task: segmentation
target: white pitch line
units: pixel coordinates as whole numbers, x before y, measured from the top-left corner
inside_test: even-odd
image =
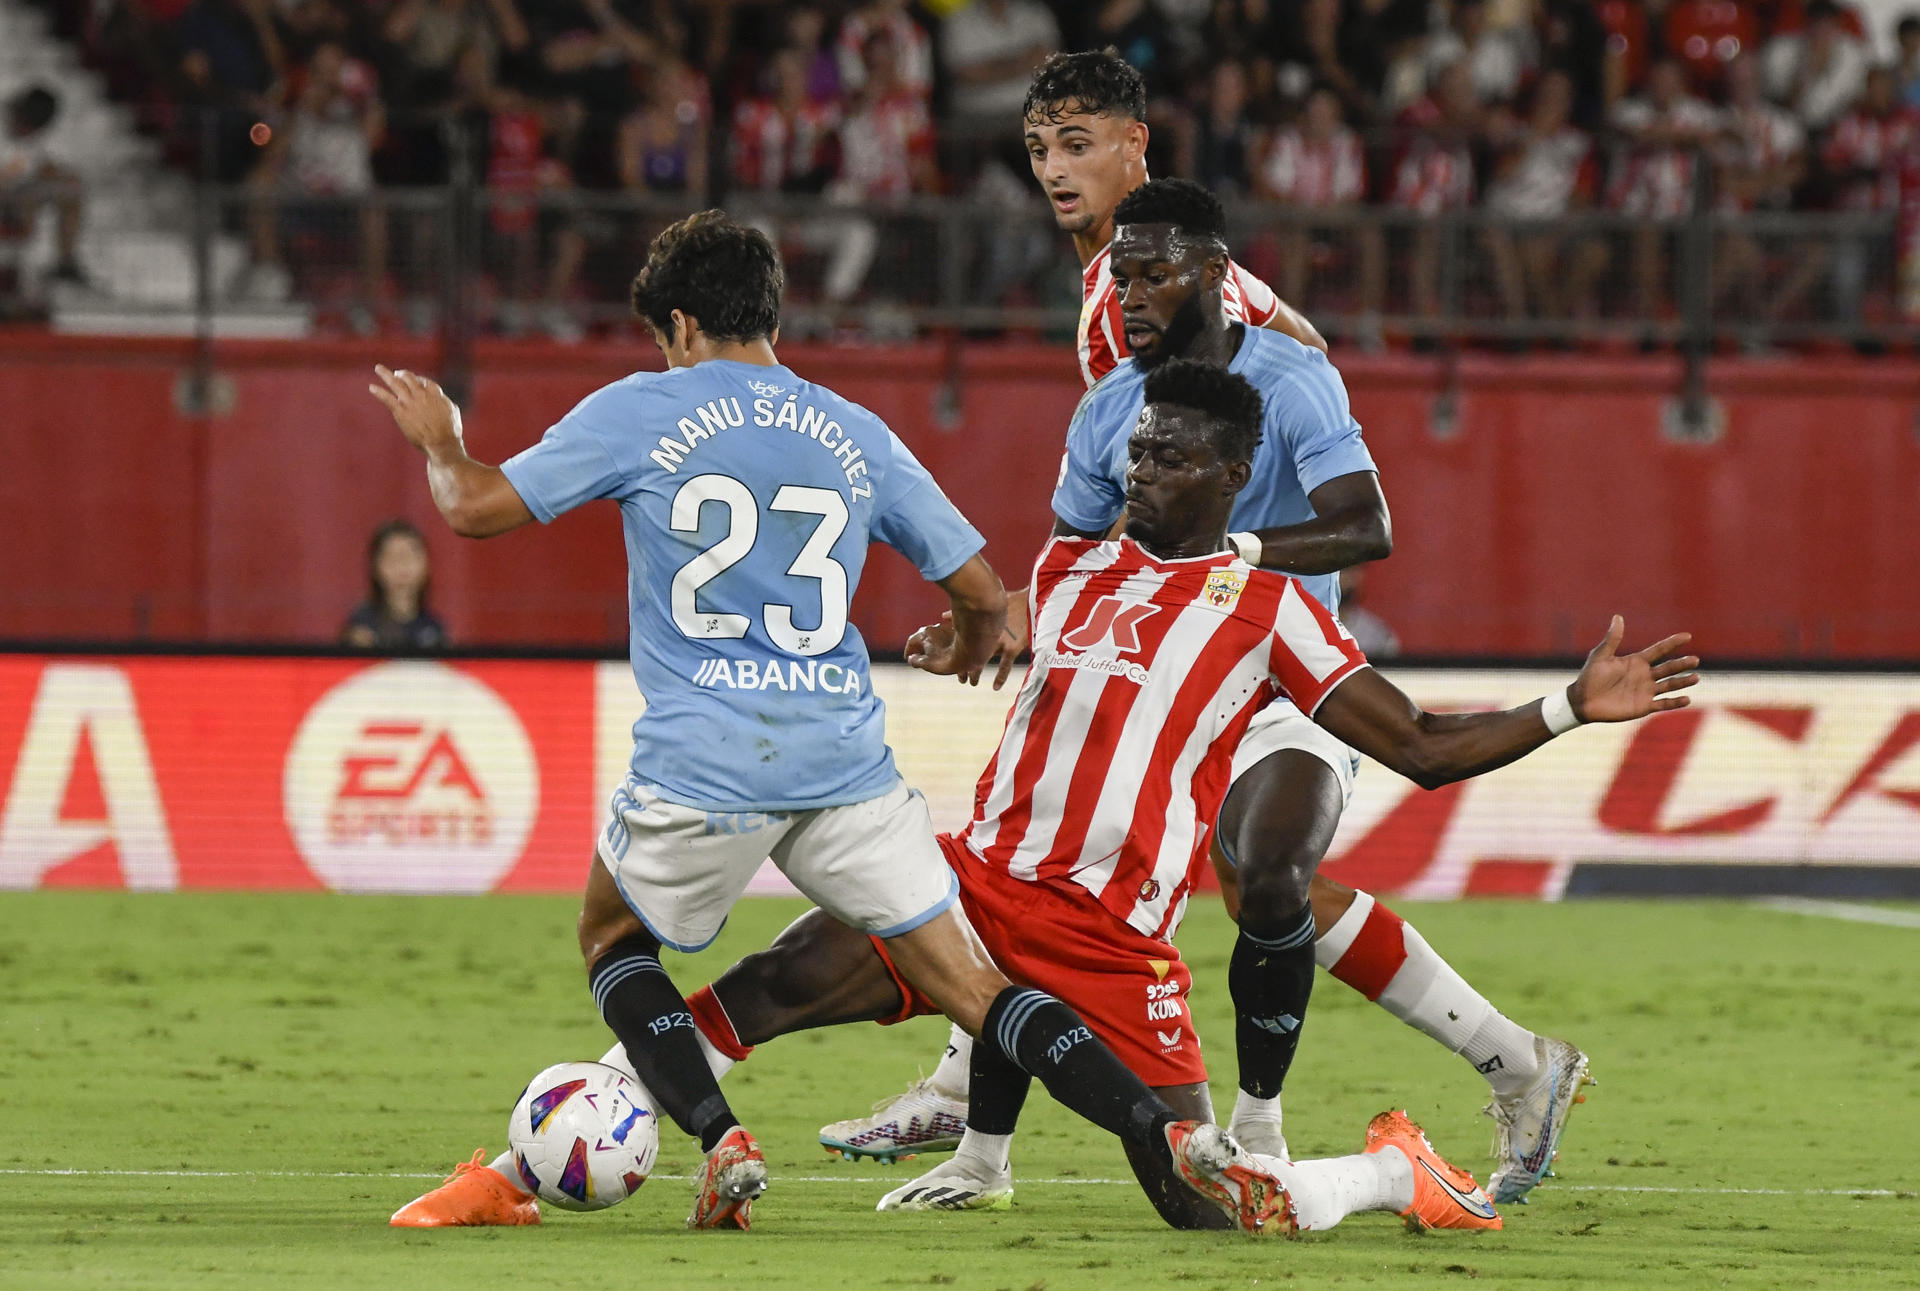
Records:
[[[1890,909],[1864,904],[1806,898],[1782,897],[1763,899],[1758,904],[1780,912],[1836,919],[1845,921],[1920,930],[1920,912]]]
[[[51,1168],[0,1168],[0,1176],[73,1177],[240,1178],[412,1180],[444,1178],[440,1173],[384,1172],[225,1171]],[[1638,1194],[1842,1197],[1890,1197],[1912,1195],[1898,1190],[1877,1188],[1827,1188],[1801,1189],[1555,1184],[1554,1191]],[[905,1172],[887,1176],[831,1175],[772,1175],[775,1183],[897,1184],[903,1180]],[[1035,1186],[1135,1186],[1134,1178],[1073,1177],[1023,1179],[1018,1182]],[[651,1179],[686,1182],[694,1176],[656,1173]]]

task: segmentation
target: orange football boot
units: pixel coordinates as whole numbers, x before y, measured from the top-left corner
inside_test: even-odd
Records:
[[[445,1183],[404,1206],[390,1218],[391,1227],[500,1226],[538,1225],[541,1221],[538,1204],[534,1197],[485,1163],[485,1149],[477,1149],[471,1160],[458,1163]]]
[[[689,1229],[735,1228],[745,1230],[749,1228],[753,1201],[768,1187],[768,1172],[763,1154],[757,1143],[745,1129],[736,1124],[715,1146],[704,1160],[695,1178],[695,1206],[687,1221]]]
[[[1386,1111],[1374,1117],[1367,1127],[1365,1153],[1377,1153],[1390,1146],[1400,1149],[1413,1167],[1414,1203],[1400,1213],[1409,1228],[1502,1229],[1503,1222],[1487,1195],[1477,1184],[1470,1173],[1444,1160],[1433,1150],[1420,1126],[1413,1122],[1404,1111]]]
[[[1168,1124],[1164,1131],[1174,1169],[1189,1187],[1222,1210],[1241,1230],[1254,1235],[1295,1235],[1299,1229],[1292,1199],[1278,1179],[1262,1167],[1219,1125],[1196,1121],[1179,1121]]]

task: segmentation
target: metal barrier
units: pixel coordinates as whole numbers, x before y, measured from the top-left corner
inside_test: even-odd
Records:
[[[715,199],[766,230],[782,247],[790,273],[784,332],[792,338],[847,334],[890,341],[930,333],[1071,336],[1080,310],[1078,267],[1024,175],[965,184],[968,195],[852,205],[824,196],[752,191],[705,194],[589,190],[529,171],[521,188],[483,186],[483,144],[475,131],[444,128],[444,186],[374,189],[354,196],[304,196],[283,181],[216,184],[217,122],[202,122],[203,177],[192,186],[191,221],[174,256],[123,256],[105,291],[56,311],[56,325],[72,329],[192,332],[211,371],[211,346],[220,336],[400,332],[435,338],[445,349],[441,371],[463,372],[476,336],[543,333],[568,342],[591,328],[630,327],[626,287],[653,232]],[[1822,341],[1874,349],[1914,338],[1900,279],[1899,224],[1894,212],[1736,211],[1718,191],[1717,157],[1704,151],[1675,161],[1686,177],[1668,205],[1686,213],[1658,221],[1584,207],[1544,223],[1513,219],[1485,204],[1427,213],[1388,204],[1313,208],[1241,201],[1229,206],[1235,255],[1308,313],[1328,336],[1371,348],[1398,341],[1447,355],[1462,346],[1673,346],[1687,361],[1688,406],[1701,416],[1704,364],[1713,352]],[[1490,146],[1431,133],[1380,132],[1364,140],[1376,178],[1420,146],[1454,150],[1463,173],[1489,172]],[[994,153],[1010,139],[948,138],[959,174],[1018,164]],[[1608,137],[1595,150],[1615,177],[1631,173],[1631,145]],[[707,173],[724,186],[724,131],[714,131]]]

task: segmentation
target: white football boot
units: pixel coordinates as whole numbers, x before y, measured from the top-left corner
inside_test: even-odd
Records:
[[[1013,1197],[1013,1178],[1009,1166],[996,1170],[976,1157],[961,1155],[940,1164],[920,1177],[885,1195],[875,1206],[878,1211],[968,1210],[997,1210],[1009,1208]]]
[[[855,1160],[866,1157],[889,1162],[921,1152],[955,1150],[966,1128],[967,1101],[948,1094],[928,1080],[915,1081],[903,1094],[878,1102],[869,1116],[831,1123],[820,1130],[819,1140],[826,1149]]]
[[[1497,1097],[1484,1110],[1496,1123],[1493,1157],[1498,1163],[1487,1183],[1494,1203],[1526,1202],[1527,1194],[1548,1175],[1572,1107],[1585,1101],[1583,1087],[1595,1083],[1588,1073],[1589,1057],[1567,1041],[1537,1036],[1534,1047],[1539,1071],[1533,1082],[1519,1094],[1506,1098]]]

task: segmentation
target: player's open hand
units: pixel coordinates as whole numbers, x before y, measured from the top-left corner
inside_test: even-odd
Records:
[[[374,370],[381,383],[368,385],[370,393],[388,408],[406,439],[417,448],[430,453],[440,448],[462,443],[461,413],[458,407],[433,379],[405,370],[393,370],[377,364]]]
[[[936,675],[959,675],[958,642],[952,611],[942,611],[939,623],[920,628],[908,640],[905,656],[908,665]],[[1000,690],[1008,679],[1025,644],[1026,609],[1024,596],[1010,596],[1008,600],[1007,625],[1001,632],[995,655],[999,661],[992,684],[993,689]],[[977,684],[979,677],[977,673],[970,677],[960,676],[964,684]],[[1015,605],[1019,606],[1019,624],[1015,625]]]
[[[1569,698],[1575,714],[1582,722],[1622,722],[1689,706],[1689,696],[1673,693],[1694,686],[1698,681],[1699,657],[1680,653],[1692,638],[1687,632],[1671,635],[1638,652],[1624,655],[1616,653],[1624,635],[1624,619],[1616,614],[1604,639],[1594,648],[1577,678],[1569,688]]]

